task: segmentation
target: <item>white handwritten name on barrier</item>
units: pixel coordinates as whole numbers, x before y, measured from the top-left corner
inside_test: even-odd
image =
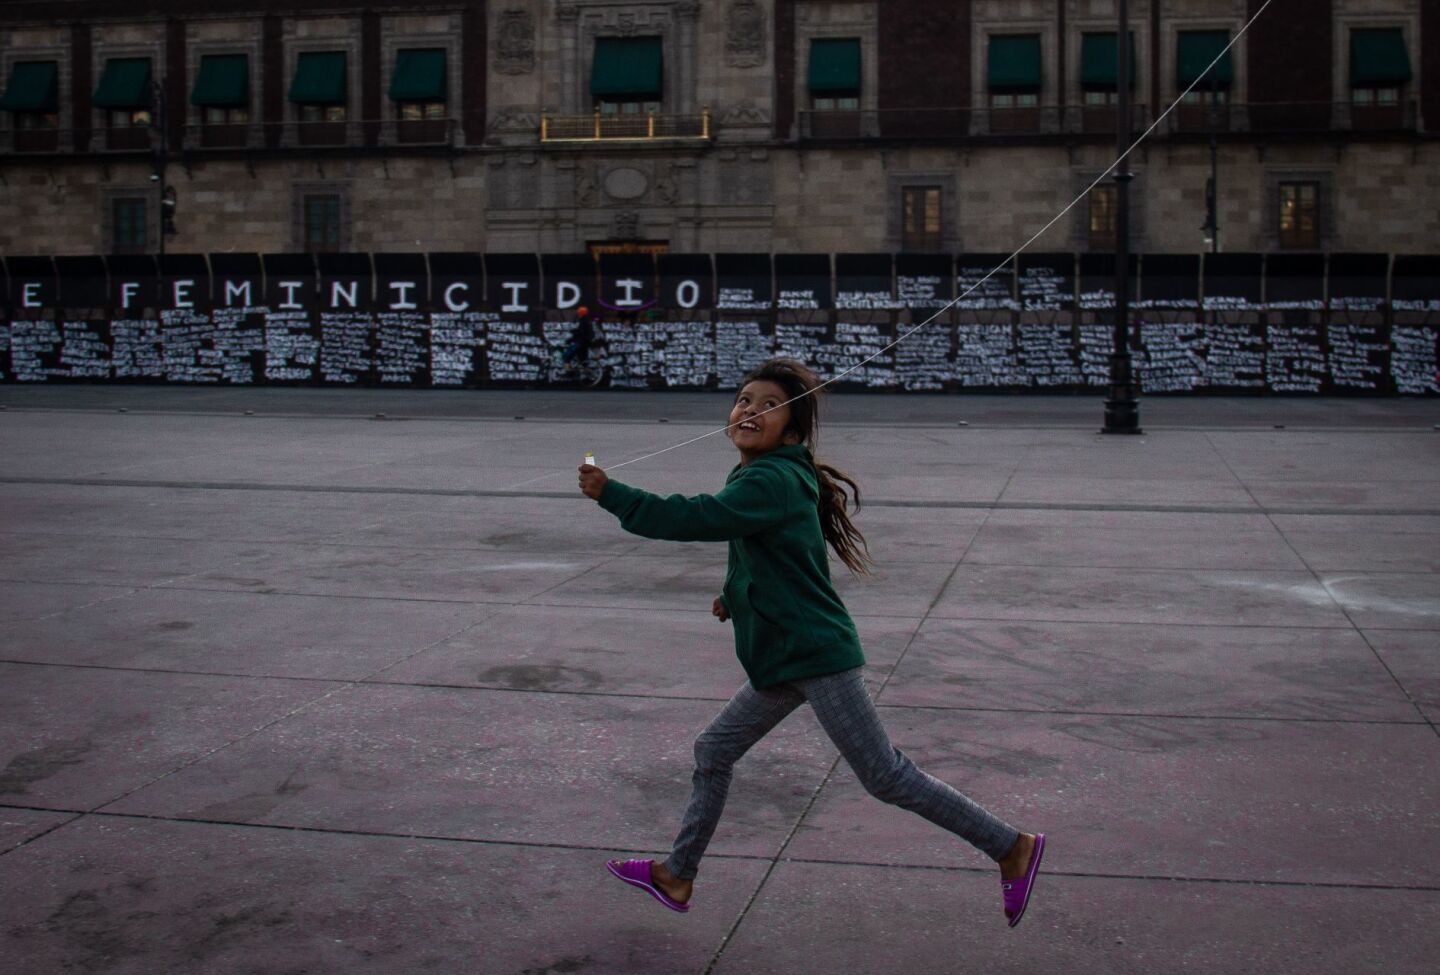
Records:
[[[499,382],[533,382],[542,377],[551,357],[550,347],[536,324],[528,321],[496,320],[489,323],[488,336],[487,363],[489,379]],[[574,325],[570,323],[559,323],[566,325],[565,335]]]
[[[1018,364],[1035,386],[1083,386],[1083,375],[1073,349],[1072,330],[1070,325],[1025,323],[1019,326],[1018,343]]]
[[[13,374],[10,368],[10,346],[11,322],[0,320],[0,382],[6,381],[12,378]]]
[[[220,356],[222,381],[227,384],[248,385],[258,382],[263,376],[266,348],[264,323],[265,309],[238,306],[213,309],[211,316],[215,326],[214,339],[216,352]]]
[[[771,306],[768,296],[762,297],[755,289],[744,287],[723,286],[719,288],[716,307],[721,310],[738,310],[742,311],[761,310],[768,310]]]
[[[955,375],[958,382],[965,387],[1012,387],[1029,385],[1028,377],[1020,368],[1012,327],[1008,324],[966,324],[956,325]]]
[[[1022,309],[1029,311],[1062,310],[1071,307],[1073,303],[1073,278],[1048,267],[1033,265],[1025,268],[1019,280]]]
[[[777,322],[775,326],[775,354],[779,357],[795,358],[816,367],[823,379],[833,378],[834,372],[826,373],[820,362],[822,350],[829,344],[830,326],[826,323]]]
[[[1140,322],[1140,332],[1143,351],[1139,364],[1141,387],[1144,392],[1185,392],[1201,387],[1206,365],[1201,354],[1201,325],[1195,322]]]
[[[790,310],[813,310],[821,307],[817,294],[813,289],[789,289],[781,288],[776,304],[779,309]]]
[[[359,385],[368,381],[373,367],[371,341],[374,319],[370,312],[331,310],[320,312],[319,317],[321,340],[319,370],[323,382],[345,385]]]
[[[111,377],[113,368],[111,349],[104,333],[106,323],[99,321],[78,320],[72,321],[67,320],[62,323],[62,348],[60,356],[60,368],[57,374],[76,379],[107,379]]]
[[[500,320],[496,313],[474,311],[458,312],[437,312],[431,312],[430,367],[432,385],[443,387],[458,387],[478,384],[480,377],[482,351],[485,347],[488,323]]]
[[[1437,338],[1440,334],[1434,326],[1398,325],[1392,327],[1391,340],[1391,368],[1397,392],[1407,394],[1440,393],[1440,363],[1437,359]]]
[[[215,339],[216,329],[211,315],[187,307],[160,310],[166,381],[189,384],[215,384],[221,381],[223,373],[223,357],[216,348]]]
[[[1258,324],[1214,322],[1201,325],[1205,355],[1204,386],[1226,388],[1263,388],[1265,384],[1265,338]]]
[[[604,364],[609,373],[611,387],[644,389],[652,387],[652,377],[659,377],[659,345],[663,340],[662,333],[654,321],[638,320],[633,323],[612,322],[604,324],[605,352]],[[557,322],[554,334],[567,342],[572,325]],[[547,336],[551,327],[547,322]]]
[[[723,390],[734,390],[748,371],[773,354],[773,339],[765,331],[760,322],[752,321],[733,321],[721,319],[714,323],[715,346],[714,369],[719,387]]]
[[[883,291],[875,290],[866,291],[858,290],[841,290],[836,292],[834,308],[844,310],[895,310],[905,307],[904,303],[898,299],[887,290]]]
[[[429,382],[431,371],[431,335],[429,317],[419,310],[397,310],[378,313],[375,317],[376,353],[376,365],[381,383],[387,385],[422,386]]]
[[[265,378],[270,381],[283,382],[305,382],[314,379],[320,360],[320,337],[313,332],[308,311],[271,311],[265,317],[265,345],[266,355]]]
[[[948,288],[946,279],[939,275],[896,275],[898,306],[916,309],[939,309],[949,305]]]
[[[10,348],[12,365],[15,378],[22,382],[41,382],[52,377],[65,376],[65,371],[58,366],[63,340],[60,323],[48,320],[17,320],[12,323]]]
[[[897,382],[895,349],[885,349],[893,339],[888,325],[843,321],[836,322],[834,342],[821,349],[821,365],[828,376],[854,369],[842,381],[861,384],[871,388],[894,388]],[[858,364],[870,358],[863,366]]]
[[[955,382],[954,360],[954,328],[947,321],[933,321],[916,331],[911,332],[917,323],[897,325],[901,333],[912,333],[894,349],[896,381],[903,389],[921,391],[943,389],[947,383]]]
[[[161,328],[158,320],[148,319],[120,319],[110,322],[114,376],[118,379],[132,378],[141,379],[163,378],[166,374],[166,368]]]
[[[1110,359],[1113,352],[1113,326],[1102,323],[1087,323],[1079,325],[1079,352],[1080,368],[1086,385],[1092,387],[1108,386],[1110,374]]]
[[[1384,336],[1382,327],[1378,325],[1332,321],[1325,330],[1329,352],[1328,365],[1332,388],[1348,390],[1380,390],[1384,382],[1390,347]]]
[[[1274,392],[1319,392],[1327,376],[1327,363],[1318,325],[1284,325],[1272,324],[1267,327],[1267,350],[1266,365],[1267,387]]]
[[[667,388],[702,388],[708,385],[714,370],[714,342],[711,323],[707,321],[668,321],[656,323],[663,343],[660,353],[660,371]]]

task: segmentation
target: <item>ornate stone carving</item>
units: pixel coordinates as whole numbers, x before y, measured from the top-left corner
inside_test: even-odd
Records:
[[[638,237],[639,214],[631,209],[617,212],[612,223],[612,239],[634,239]]]
[[[536,133],[539,129],[539,115],[533,113],[520,111],[508,112],[503,111],[496,115],[489,127],[492,133],[511,132]]]
[[[535,63],[535,24],[533,16],[528,9],[515,7],[502,11],[499,16],[495,48],[495,67],[498,72],[506,74],[526,74],[533,71]]]
[[[769,115],[749,100],[745,100],[738,103],[726,111],[719,121],[722,126],[755,126],[768,125],[770,121]]]
[[[619,167],[609,171],[604,177],[603,184],[607,196],[613,200],[622,201],[634,200],[643,196],[649,188],[649,180],[644,172],[634,167]]]
[[[586,167],[581,167],[576,170],[575,185],[575,201],[577,206],[584,207],[594,207],[598,201],[599,189],[594,178],[594,174]]]
[[[678,198],[678,187],[673,170],[666,172],[657,179],[654,189],[654,198],[662,206],[673,206]]]
[[[766,59],[766,26],[764,10],[756,0],[734,0],[728,8],[726,19],[725,52],[727,65],[738,67],[756,67],[764,64]]]

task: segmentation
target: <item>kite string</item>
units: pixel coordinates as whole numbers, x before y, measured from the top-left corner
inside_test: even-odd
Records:
[[[1018,248],[954,299],[877,351],[803,393],[763,412],[772,412],[819,391],[888,352],[962,301],[1027,249],[1057,223],[1129,157],[1197,86],[1202,78],[1214,69],[1271,4],[1273,0],[1265,1],[1209,64],[1177,97],[1124,152],[1063,209]],[[727,425],[682,442],[609,466],[610,470],[621,468],[700,441],[727,431],[735,424]],[[1117,35],[1117,59],[1119,55],[1119,44]]]

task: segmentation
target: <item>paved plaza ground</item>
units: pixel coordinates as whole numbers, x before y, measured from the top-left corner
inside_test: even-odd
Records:
[[[604,467],[717,429],[728,410],[726,395],[77,387],[0,387],[0,969],[10,973],[475,973],[479,975],[869,973],[1435,973],[1440,936],[1440,402],[1411,400],[1145,399],[1142,437],[1098,436],[1103,404],[1093,397],[832,396],[821,454],[860,481],[875,576],[840,583],[867,647],[869,681],[893,740],[918,762],[1020,828],[1050,835],[1044,869],[1024,924],[1006,928],[996,869],[980,854],[918,818],[869,798],[803,708],[742,761],[689,915],[676,915],[604,872],[605,858],[665,852],[689,788],[691,741],[743,679],[727,627],[709,615],[724,570],[724,546],[643,541],[574,490],[574,469],[588,448]],[[614,472],[627,482],[665,493],[715,491],[735,458],[724,438],[714,436]]]

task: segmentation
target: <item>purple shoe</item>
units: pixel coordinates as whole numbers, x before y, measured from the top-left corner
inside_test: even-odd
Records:
[[[607,861],[607,868],[612,874],[626,883],[646,890],[662,904],[673,911],[686,914],[690,909],[689,904],[675,901],[651,881],[651,859],[633,859],[624,861],[613,860]]]
[[[1031,857],[1024,877],[1002,882],[1005,915],[1009,920],[1009,926],[1013,928],[1019,923],[1028,905],[1045,846],[1045,834],[1041,833],[1036,835]]]

